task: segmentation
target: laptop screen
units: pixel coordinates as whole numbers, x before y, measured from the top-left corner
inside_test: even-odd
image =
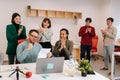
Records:
[[[64,57],[53,57],[51,58],[39,58],[37,59],[36,68],[36,73],[38,74],[51,73],[59,73],[63,72],[64,61]]]

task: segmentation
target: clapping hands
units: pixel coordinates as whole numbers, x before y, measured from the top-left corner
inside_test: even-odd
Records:
[[[23,27],[23,25],[18,31],[18,35],[20,35],[22,33]]]
[[[66,48],[66,39],[63,39],[62,37],[61,42],[61,46],[59,50],[60,51],[64,48]]]
[[[46,28],[40,27],[40,32],[43,34],[45,32]]]
[[[91,28],[86,28],[85,34],[86,33],[90,32],[89,33],[91,32]]]
[[[107,32],[105,29],[101,29],[101,33],[106,34]]]

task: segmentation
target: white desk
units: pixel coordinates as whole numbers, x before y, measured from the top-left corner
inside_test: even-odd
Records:
[[[111,78],[112,80],[119,79],[120,79],[120,77],[114,77],[113,71],[114,73],[114,68],[115,56],[116,55],[120,56],[120,52],[115,52],[112,54],[112,58],[111,69]]]
[[[25,71],[31,71],[33,74],[31,78],[25,78],[25,76],[24,75],[20,73],[20,79],[18,80],[109,80],[109,79],[103,76],[98,73],[97,73],[94,75],[87,75],[87,77],[83,77],[79,74],[77,74],[73,77],[67,76],[63,74],[65,73],[57,73],[47,74],[49,76],[50,77],[46,78],[41,77],[46,74],[40,74],[39,75],[35,74],[35,72],[36,64],[34,63],[29,63],[31,64],[26,64],[12,65],[5,65],[1,66],[1,70],[0,75],[2,75],[2,79],[1,77],[0,80],[16,80],[16,74],[15,74],[10,77],[8,77],[9,75],[12,71],[4,71],[10,69],[12,66],[13,70],[16,66],[20,66],[18,67],[22,69]]]

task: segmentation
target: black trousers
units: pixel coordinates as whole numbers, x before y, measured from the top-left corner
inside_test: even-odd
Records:
[[[8,53],[8,58],[9,64],[14,64],[14,60],[16,60],[15,63],[18,64],[19,64],[18,59],[17,61],[16,55],[9,55]]]
[[[44,48],[51,48],[51,53],[52,51],[52,46],[50,42],[40,42],[41,46]]]
[[[59,54],[60,57],[64,57],[65,60],[69,60],[69,56],[67,56],[67,54],[63,48]]]
[[[90,62],[91,53],[90,55],[91,51],[91,46],[92,48],[91,44],[90,46],[81,45],[81,49],[80,47],[81,51],[81,59],[84,58],[84,59],[88,59],[89,61]]]

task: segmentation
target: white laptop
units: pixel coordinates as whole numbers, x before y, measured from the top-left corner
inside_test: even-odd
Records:
[[[63,72],[64,61],[64,57],[54,57],[50,58],[38,58],[36,64],[36,74],[40,74],[49,73],[59,73]]]

